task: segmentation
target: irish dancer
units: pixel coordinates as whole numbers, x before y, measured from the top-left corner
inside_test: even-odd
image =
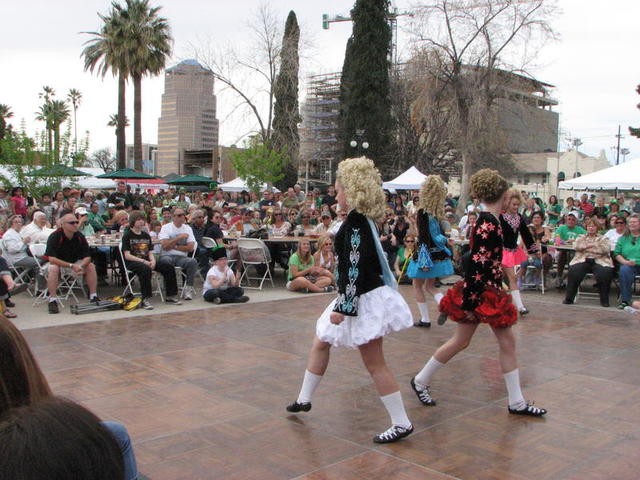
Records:
[[[391,418],[391,427],[373,438],[374,443],[387,443],[394,442],[412,433],[413,427],[407,416],[397,382],[385,362],[383,351],[383,337],[388,333],[412,326],[412,317],[408,306],[397,290],[397,285],[383,252],[374,222],[383,217],[385,204],[380,174],[371,160],[362,157],[345,160],[339,164],[336,179],[337,200],[340,211],[349,213],[337,233],[334,242],[338,262],[337,271],[338,296],[325,310],[317,321],[316,332],[300,392],[296,401],[286,407],[289,412],[308,412],[311,408],[312,397],[324,374],[328,365],[331,347],[345,346],[359,349],[362,359]]]
[[[453,266],[451,260],[452,253],[447,244],[447,238],[443,235],[444,204],[447,191],[444,183],[439,176],[431,175],[426,178],[421,187],[417,215],[416,219],[418,232],[417,245],[407,271],[407,275],[412,281],[421,318],[414,326],[427,328],[431,326],[425,295],[425,291],[432,295],[438,306],[444,295],[435,286],[435,278],[444,277],[454,274]]]
[[[500,215],[500,219],[503,235],[503,243],[502,268],[507,278],[513,302],[521,315],[529,313],[528,309],[523,304],[516,278],[515,267],[528,260],[528,256],[518,244],[519,235],[521,236],[529,254],[533,254],[537,252],[538,248],[526,223],[518,211],[522,203],[522,199],[520,193],[517,189],[511,189],[507,191],[506,210]]]
[[[440,347],[424,367],[411,381],[411,386],[421,402],[428,406],[435,405],[429,389],[432,376],[453,357],[468,346],[479,324],[486,323],[491,327],[499,346],[499,358],[508,394],[508,411],[512,414],[536,416],[543,416],[547,411],[526,402],[521,391],[515,339],[511,326],[516,324],[518,313],[509,295],[502,290],[502,255],[504,246],[500,215],[508,198],[507,194],[508,184],[495,170],[482,169],[471,177],[471,194],[479,197],[486,206],[485,211],[481,212],[470,237],[470,259],[463,279],[450,288],[440,303],[439,310],[457,322],[454,336]]]

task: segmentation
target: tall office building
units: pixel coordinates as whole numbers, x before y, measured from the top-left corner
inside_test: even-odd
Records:
[[[216,98],[214,94],[214,74],[195,60],[189,59],[165,70],[165,91],[162,97],[161,115],[158,125],[158,146],[156,174],[163,176],[173,172],[181,175],[190,174],[211,175],[218,148],[219,123],[216,117]]]

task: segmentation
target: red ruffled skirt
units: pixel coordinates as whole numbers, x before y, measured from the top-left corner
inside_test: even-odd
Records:
[[[504,248],[502,256],[502,266],[507,267],[513,267],[518,266],[528,259],[528,256],[521,247],[516,248],[514,251],[505,249]]]
[[[489,288],[480,294],[480,302],[477,308],[473,311],[475,319],[471,320],[467,319],[467,311],[461,308],[463,300],[463,285],[464,281],[460,280],[446,292],[439,305],[440,312],[446,314],[451,319],[460,323],[486,323],[493,327],[498,328],[508,327],[516,323],[518,314],[515,305],[513,305],[511,295],[502,290],[498,290],[494,288]]]

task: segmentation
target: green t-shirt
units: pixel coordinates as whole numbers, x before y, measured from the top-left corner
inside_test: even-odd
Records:
[[[560,239],[566,242],[571,239],[575,239],[578,236],[587,233],[585,229],[579,226],[577,226],[570,228],[566,225],[562,225],[557,228],[555,233]]]
[[[555,216],[553,215],[547,215],[548,219],[548,224],[553,225],[557,225],[559,221],[560,217],[560,214],[562,210],[561,206],[559,204],[555,204],[551,206],[550,206],[547,211],[556,213],[559,214]]]
[[[289,267],[294,265],[298,268],[298,272],[305,270],[310,267],[314,265],[314,257],[310,255],[310,263],[303,263],[296,251],[290,258],[289,261]],[[292,281],[293,277],[290,267],[289,269],[288,274],[288,281]]]
[[[634,237],[631,235],[624,235],[619,238],[616,244],[614,255],[621,255],[627,260],[631,260],[635,261],[636,265],[640,265],[640,237]]]

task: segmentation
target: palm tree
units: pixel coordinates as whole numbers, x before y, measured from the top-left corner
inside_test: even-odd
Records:
[[[56,164],[60,162],[60,126],[70,117],[70,112],[66,101],[62,100],[52,100],[50,103],[50,111],[51,125],[54,137],[54,148],[53,152],[54,154],[53,159]]]
[[[116,153],[118,168],[124,168],[126,164],[126,144],[125,131],[126,105],[125,98],[126,81],[129,75],[126,52],[124,48],[124,24],[116,9],[119,5],[114,2],[108,15],[97,14],[103,22],[100,32],[83,32],[95,36],[86,42],[82,55],[85,61],[85,70],[97,71],[103,78],[109,70],[118,77],[118,119],[116,132],[117,138],[117,149]]]
[[[77,110],[81,103],[82,99],[82,95],[80,91],[73,88],[69,90],[67,95],[67,99],[71,104],[73,109],[74,119],[74,155],[76,155],[78,150],[77,137]]]
[[[13,112],[11,111],[11,107],[5,104],[0,104],[0,140],[4,139],[6,131],[6,120],[13,117]]]
[[[55,95],[55,90],[51,87],[45,85],[43,87],[43,91],[38,94],[39,98],[44,99],[44,103],[36,114],[36,119],[45,122],[45,129],[47,138],[48,153],[51,154],[53,150],[53,141],[52,128],[50,103]]]
[[[141,85],[142,77],[146,75],[153,76],[162,72],[171,53],[172,39],[169,25],[166,19],[157,15],[162,7],[150,7],[149,0],[125,0],[125,6],[113,4],[115,10],[125,26],[124,47],[126,51],[128,70],[133,80],[134,92],[134,168],[142,171],[141,94]]]
[[[111,114],[109,118],[109,123],[108,121],[107,126],[112,127],[117,127],[118,119],[118,115],[116,114]],[[127,117],[125,117],[125,127],[129,127],[130,126],[129,121]],[[116,134],[117,136],[117,132],[116,130]]]

